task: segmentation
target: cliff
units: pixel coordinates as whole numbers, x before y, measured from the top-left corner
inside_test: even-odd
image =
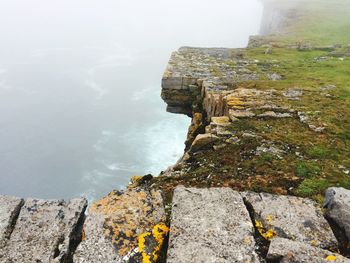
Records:
[[[325,1],[307,0],[288,1],[263,0],[264,12],[260,36],[251,36],[247,49],[182,47],[172,54],[162,80],[162,97],[167,104],[169,112],[185,114],[192,118],[183,156],[176,164],[157,176],[134,177],[125,192],[115,191],[91,205],[87,217],[83,216],[86,206],[85,199],[68,201],[23,200],[11,197],[0,197],[0,262],[238,262],[349,262],[350,220],[350,165],[350,36],[349,25],[350,2],[346,0]]]

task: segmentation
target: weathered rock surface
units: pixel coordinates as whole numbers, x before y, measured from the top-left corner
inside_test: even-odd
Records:
[[[21,207],[24,203],[23,199],[11,196],[5,196],[1,195],[0,198],[0,249],[4,247],[11,234],[16,221],[20,211]]]
[[[350,249],[350,191],[343,188],[334,187],[327,189],[325,197],[326,217],[332,224],[335,228],[335,232],[340,236],[338,237],[343,244],[342,245]]]
[[[210,134],[201,134],[197,135],[191,146],[190,151],[190,152],[194,153],[207,147],[213,146],[212,145],[218,138],[217,136]]]
[[[84,224],[84,237],[81,243],[78,247],[74,255],[74,262],[79,263],[95,262],[98,263],[108,262],[112,263],[115,262],[119,262],[120,258],[116,249],[113,245],[110,238],[105,235],[104,224],[105,221],[103,216],[94,215],[96,216],[89,215],[86,220]]]
[[[239,193],[227,188],[219,188],[201,189],[178,187],[174,192],[172,208],[170,236],[167,261],[169,263],[188,263],[193,262],[198,263],[203,262],[207,263],[214,262],[259,262],[258,256],[255,252],[255,242],[253,236],[253,225],[251,221],[247,210]]]
[[[321,209],[316,203],[308,199],[290,196],[280,196],[263,193],[259,193],[246,192],[242,194],[247,202],[249,203],[254,211],[255,223],[258,228],[260,233],[267,239],[271,239],[276,236],[302,242],[323,248],[337,248],[337,241],[329,225],[323,216]]]
[[[18,219],[11,235],[5,247],[0,252],[0,262],[17,262],[36,263],[40,262],[44,263],[49,262],[67,262],[71,257],[76,244],[81,240],[81,230],[79,227],[84,217],[84,214],[87,202],[84,198],[74,199],[67,203],[59,200],[47,200],[27,199],[20,212]]]
[[[74,257],[75,262],[127,262],[131,257],[136,262],[140,262],[142,256],[139,250],[139,237],[143,234],[152,230],[152,228],[158,224],[165,222],[165,212],[162,198],[159,191],[147,190],[138,187],[129,189],[124,192],[114,191],[104,198],[92,204],[89,210],[89,214],[84,225],[85,238],[78,247]]]
[[[312,246],[308,244],[287,239],[281,238],[274,238],[271,243],[269,249],[267,257],[268,262],[293,263],[320,263],[333,262],[346,263],[350,262],[350,260],[338,254]]]

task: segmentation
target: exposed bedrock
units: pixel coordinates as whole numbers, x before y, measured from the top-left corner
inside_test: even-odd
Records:
[[[320,263],[334,262],[341,263],[350,263],[350,259],[346,258],[342,256],[337,253],[326,250],[321,249],[317,247],[309,245],[309,244],[282,238],[275,238],[271,242],[267,257],[267,262],[292,263],[301,263],[305,262]]]
[[[224,263],[243,262],[260,262],[258,256],[255,252],[255,243],[253,235],[254,229],[247,210],[239,193],[227,188],[219,188],[201,189],[178,187],[175,191],[172,205],[171,228],[167,262],[171,263],[218,262]]]
[[[171,216],[167,221],[161,191],[152,190],[152,177],[136,177],[125,191],[114,191],[91,205],[88,214],[84,222],[86,199],[75,199],[68,202],[57,200],[41,200],[29,199],[24,202],[18,198],[6,196],[0,196],[2,246],[0,250],[0,263],[7,263],[61,263],[150,262],[154,263],[161,262],[191,263],[244,262],[349,262],[348,258],[340,255],[336,239],[318,204],[306,198],[259,193],[234,191],[230,188],[187,188],[179,185],[174,191],[171,206]],[[325,198],[327,208],[326,215],[328,219],[345,233],[348,228],[348,218],[349,191],[341,188],[330,188]]]
[[[309,199],[290,196],[283,196],[249,192],[238,192],[228,188],[186,188],[179,185],[175,190],[173,196],[169,244],[167,262],[184,262],[188,263],[209,262],[292,262],[296,263],[309,262],[349,262],[349,260],[338,253],[337,242],[330,227],[322,214],[321,207]]]
[[[81,226],[84,219],[84,214],[87,202],[84,198],[74,199],[68,202],[60,200],[49,200],[27,199],[21,208],[18,217],[14,216],[18,211],[22,201],[12,198],[12,213],[7,213],[1,214],[1,217],[9,217],[1,222],[10,222],[7,233],[4,238],[5,240],[5,246],[0,249],[0,262],[8,263],[13,262],[34,262],[70,262],[76,246],[81,241]],[[1,200],[9,200],[9,197],[0,197]]]

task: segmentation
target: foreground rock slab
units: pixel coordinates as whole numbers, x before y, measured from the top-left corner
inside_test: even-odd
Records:
[[[301,198],[290,196],[280,196],[263,193],[246,192],[242,194],[253,210],[255,219],[255,223],[259,231],[266,239],[270,239],[276,236],[306,243],[323,248],[337,248],[337,241],[329,225],[323,216],[321,209],[316,203],[308,199]]]
[[[11,196],[6,196],[0,195],[0,249],[4,247],[12,231],[16,220],[19,214],[21,207],[24,203],[23,199]]]
[[[309,245],[304,243],[290,240],[282,238],[274,238],[271,243],[269,249],[267,257],[268,262],[293,263],[303,263],[307,262],[318,263],[334,262],[339,263],[350,263],[350,259],[344,257],[338,254]]]
[[[338,234],[338,238],[341,242],[343,246],[350,250],[350,191],[346,189],[334,187],[327,189],[325,197],[325,207],[327,208],[325,216],[331,222],[334,227],[335,232]]]
[[[253,236],[253,225],[251,221],[247,210],[239,193],[227,188],[219,188],[201,189],[177,187],[174,192],[172,208],[170,235],[167,263],[199,263],[203,262],[207,263],[214,262],[226,263],[241,262],[260,262],[255,250],[255,242]]]
[[[85,237],[78,247],[74,256],[74,262],[89,262],[100,263],[111,262],[142,262],[142,257],[148,257],[148,254],[142,254],[143,251],[139,251],[139,237],[146,232],[151,231],[153,227],[165,221],[165,212],[162,198],[159,191],[148,190],[139,188],[133,188],[122,192],[118,191],[114,191],[104,198],[96,202],[90,207],[88,216],[84,226]],[[143,247],[147,247],[146,243]]]
[[[78,199],[74,199],[67,203],[59,200],[47,200],[27,199],[20,212],[18,219],[11,235],[4,249],[0,250],[0,262],[24,262],[28,263],[67,262],[71,258],[75,245],[81,240],[81,231],[79,228],[84,217],[84,213],[88,202],[82,198]]]

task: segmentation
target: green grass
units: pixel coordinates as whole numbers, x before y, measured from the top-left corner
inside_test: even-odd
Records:
[[[308,163],[304,161],[297,161],[296,165],[295,166],[295,172],[297,176],[304,178],[310,178],[315,176],[320,172],[321,168],[316,164],[312,163]]]
[[[301,196],[306,197],[314,196],[319,194],[323,194],[326,189],[331,186],[330,181],[329,183],[326,179],[314,178],[312,179],[305,179],[299,186],[296,190],[295,192],[296,194]]]
[[[320,146],[315,146],[308,150],[308,156],[315,159],[319,159],[321,160],[328,159],[337,160],[338,158],[338,151],[327,147],[323,145],[318,145]]]

